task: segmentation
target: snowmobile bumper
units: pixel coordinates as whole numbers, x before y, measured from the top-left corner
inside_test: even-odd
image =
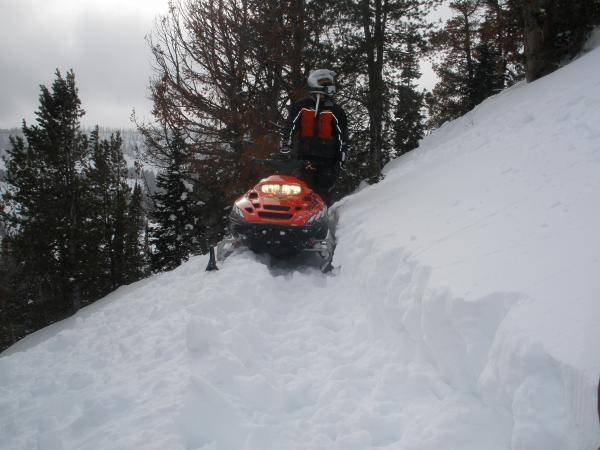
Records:
[[[246,223],[242,221],[231,221],[230,226],[231,235],[252,250],[258,253],[267,253],[277,256],[284,256],[291,255],[305,251],[320,251],[320,243],[327,237],[328,227],[327,218],[325,217],[321,221],[310,226],[298,227],[283,226],[275,224],[256,224]]]

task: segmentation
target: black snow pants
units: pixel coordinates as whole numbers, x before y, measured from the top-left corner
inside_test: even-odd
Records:
[[[323,158],[319,159],[306,159],[307,165],[300,170],[299,178],[306,182],[312,190],[316,192],[324,201],[329,206],[331,205],[333,198],[333,190],[337,176],[336,164],[336,160]]]

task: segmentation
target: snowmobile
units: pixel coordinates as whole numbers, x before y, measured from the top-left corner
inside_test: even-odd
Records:
[[[256,253],[265,253],[277,258],[286,258],[305,252],[312,252],[320,257],[320,268],[325,274],[333,269],[332,262],[335,245],[334,229],[337,217],[333,211],[329,210],[323,199],[308,186],[305,182],[293,175],[275,174],[261,180],[258,184],[236,200],[229,215],[229,234],[215,248],[210,249],[210,258],[206,271],[218,270],[217,261],[224,261],[236,248],[246,247]],[[277,172],[290,172],[290,170],[310,163],[303,161],[274,161],[256,160],[278,168]]]

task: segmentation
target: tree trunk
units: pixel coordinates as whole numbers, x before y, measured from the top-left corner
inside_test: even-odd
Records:
[[[302,88],[304,84],[304,77],[302,71],[303,55],[303,51],[305,44],[305,9],[304,0],[290,0],[291,24],[291,31],[292,35],[293,47],[291,54],[292,58],[291,65],[292,100],[299,100],[302,93]]]
[[[382,0],[374,0],[375,6],[375,22],[372,27],[371,20],[370,0],[362,0],[363,28],[368,69],[368,82],[369,88],[367,104],[369,112],[369,136],[370,140],[369,177],[372,182],[378,181],[381,177],[382,124],[383,120],[383,103],[384,99],[383,80],[383,49],[385,33],[382,6]]]
[[[526,79],[529,83],[549,73],[555,68],[555,62],[552,57],[552,40],[553,0],[527,0],[523,8],[525,32]]]
[[[464,28],[464,39],[463,43],[467,68],[468,98],[468,103],[467,107],[469,111],[476,106],[476,102],[474,99],[475,95],[474,80],[474,67],[472,51],[472,41],[471,30],[470,15],[468,11],[464,10],[463,12]]]

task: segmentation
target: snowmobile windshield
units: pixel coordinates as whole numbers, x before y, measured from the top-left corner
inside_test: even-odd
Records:
[[[268,194],[282,196],[296,195],[300,194],[302,190],[300,185],[292,184],[263,184],[260,188],[263,193]]]

